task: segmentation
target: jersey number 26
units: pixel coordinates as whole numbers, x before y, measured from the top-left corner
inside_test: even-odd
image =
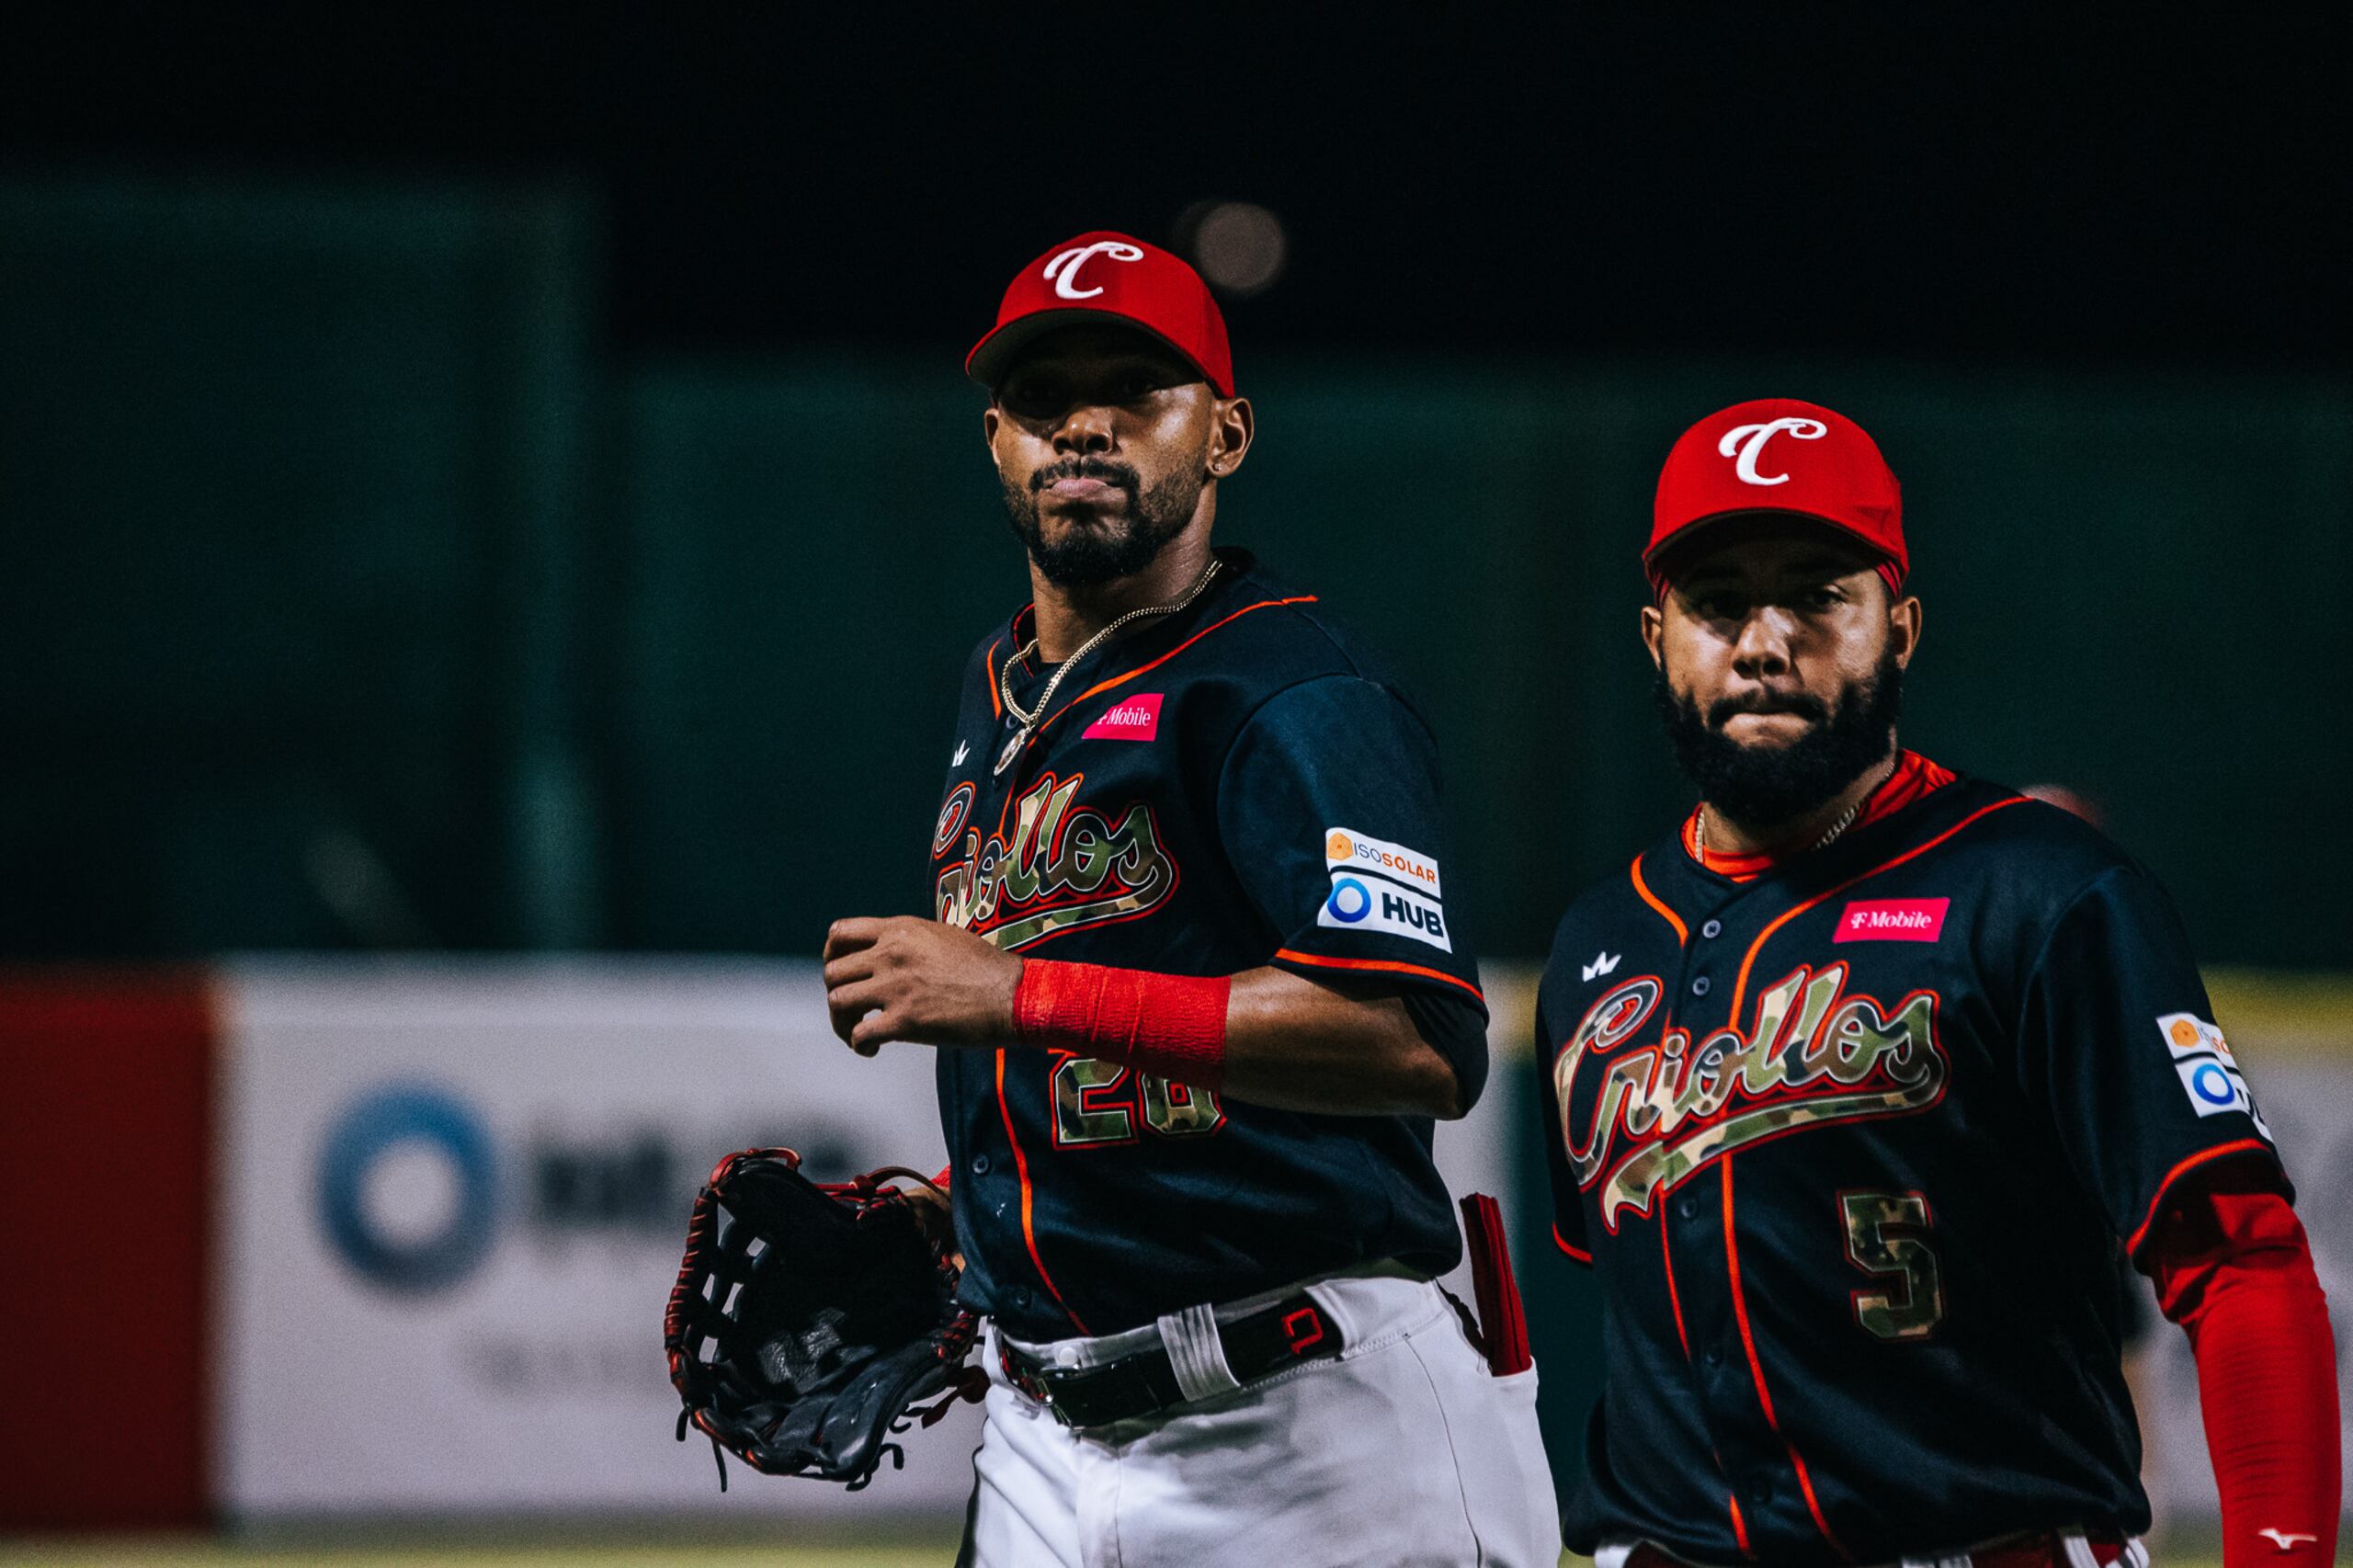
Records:
[[[1074,1056],[1058,1061],[1051,1076],[1055,1118],[1055,1146],[1067,1149],[1135,1142],[1137,1119],[1154,1134],[1166,1137],[1199,1136],[1213,1132],[1224,1122],[1222,1109],[1214,1093],[1133,1072],[1126,1064]]]

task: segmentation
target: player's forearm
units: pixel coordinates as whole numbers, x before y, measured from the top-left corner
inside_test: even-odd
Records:
[[[1280,969],[1263,968],[1234,976],[1227,1010],[1226,1092],[1237,1099],[1271,1108],[1333,1114],[1409,1114],[1450,1119],[1464,1113],[1454,1069],[1418,1032],[1402,1000],[1392,995],[1352,996]]]
[[[1462,1093],[1451,1065],[1419,1033],[1403,1003],[1392,995],[1352,995],[1280,970],[1264,967],[1230,977],[1201,979],[1034,960],[1026,961],[1015,1005],[1016,1033],[1026,1044],[1124,1062],[1150,1074],[1262,1106],[1326,1114],[1460,1116]]]
[[[2224,1534],[2223,1568],[2328,1563],[2335,1560],[2340,1470],[2335,1358],[2325,1301],[2307,1258],[2280,1270],[2241,1268],[2227,1276],[2199,1315],[2188,1324],[2198,1369],[2201,1409],[2218,1489]]]
[[[2340,1477],[2335,1358],[2326,1308],[2303,1232],[2285,1199],[2224,1174],[2212,1186],[2182,1195],[2152,1240],[2148,1263],[2163,1312],[2188,1334],[2197,1365],[2202,1413],[2223,1517],[2225,1568],[2333,1562]]]

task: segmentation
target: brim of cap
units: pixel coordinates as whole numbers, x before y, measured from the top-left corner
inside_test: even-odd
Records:
[[[1654,574],[1663,556],[1695,537],[1699,531],[1733,518],[1761,516],[1790,517],[1806,520],[1858,542],[1875,560],[1893,562],[1898,559],[1876,540],[1839,520],[1800,508],[1767,506],[1742,506],[1705,516],[1683,525],[1647,549],[1642,558],[1644,567]]]
[[[1232,397],[1232,388],[1219,385],[1206,368],[1179,344],[1133,317],[1115,312],[1075,308],[1035,312],[1000,325],[981,339],[969,353],[963,368],[968,377],[992,392],[1022,352],[1044,336],[1074,324],[1101,324],[1123,327],[1161,343],[1198,371],[1222,397]]]

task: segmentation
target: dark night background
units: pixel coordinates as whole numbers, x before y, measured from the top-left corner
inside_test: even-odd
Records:
[[[1177,211],[1205,195],[1247,198],[1283,215],[1296,248],[1283,286],[1233,316],[1247,352],[1294,347],[1540,352],[1778,349],[1941,356],[2342,363],[2348,343],[2343,246],[2330,240],[2348,194],[2345,25],[2274,13],[1994,6],[1925,9],[1710,5],[1441,15],[1413,7],[1160,8],[1148,27],[1129,9],[869,11],[853,22],[809,6],[607,7],[43,7],[17,15],[0,53],[0,141],[17,162],[580,181],[609,211],[608,309],[614,343],[744,350],[846,337],[942,352],[973,335],[1010,263],[1069,232],[1110,225],[1161,240]]]

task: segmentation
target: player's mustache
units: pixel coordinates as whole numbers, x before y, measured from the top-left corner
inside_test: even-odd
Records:
[[[1110,483],[1133,492],[1141,489],[1141,478],[1135,470],[1127,465],[1098,457],[1067,459],[1041,467],[1033,472],[1029,486],[1034,493],[1063,479],[1086,478]]]
[[[1707,722],[1711,727],[1720,729],[1733,717],[1743,713],[1760,714],[1789,713],[1817,723],[1828,720],[1827,705],[1809,694],[1800,692],[1787,695],[1754,694],[1721,699],[1710,706],[1707,711]]]

